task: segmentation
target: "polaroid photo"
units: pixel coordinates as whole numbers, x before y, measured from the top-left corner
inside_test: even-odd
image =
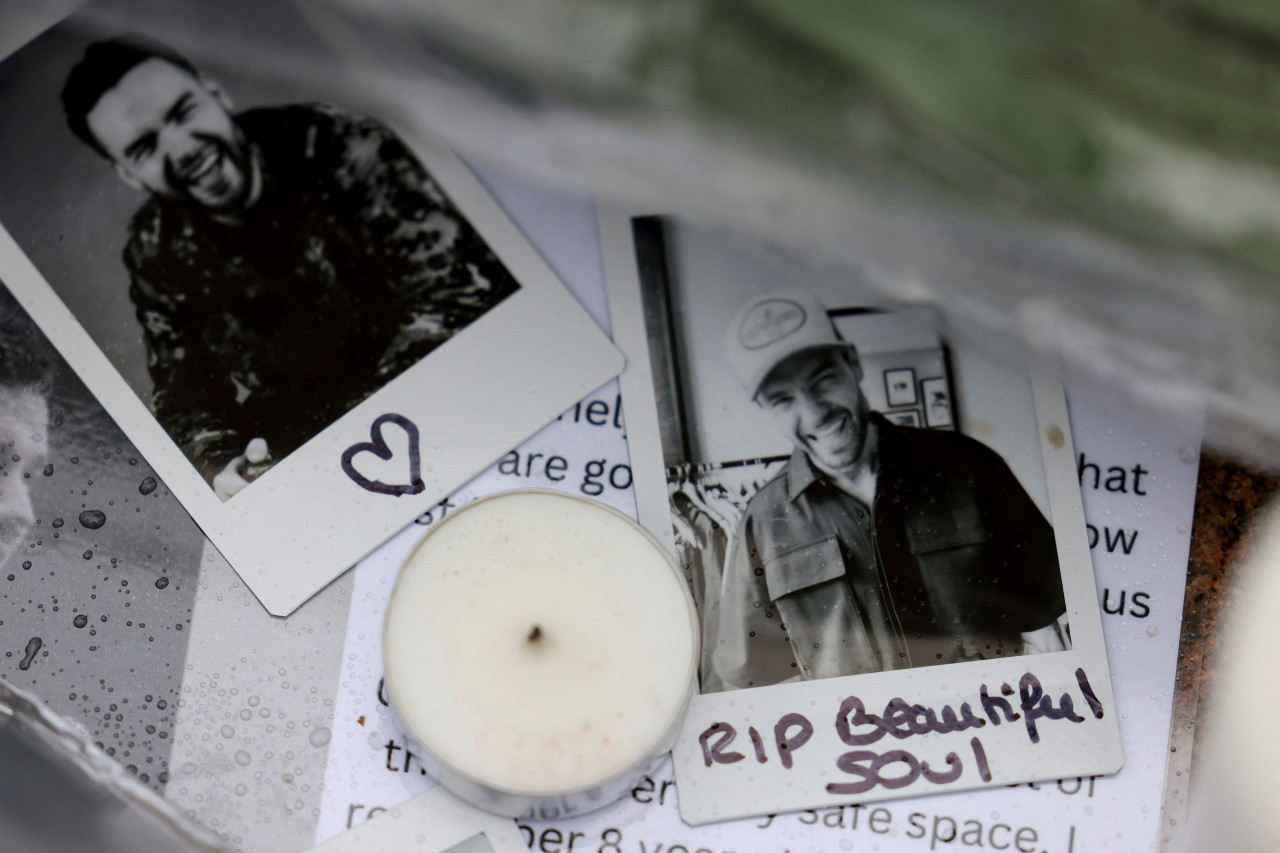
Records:
[[[417,853],[527,853],[528,849],[515,821],[479,810],[457,799],[442,787],[437,787],[384,812],[310,849],[314,853],[362,853],[373,849],[386,853],[411,850]]]
[[[251,25],[297,67],[343,68],[293,4],[230,0],[216,7],[185,0],[133,14],[118,2],[90,4],[0,64],[0,101],[10,127],[0,140],[0,276],[269,611],[284,616],[408,522],[617,373],[622,357],[464,164],[432,140],[405,136],[355,104],[320,102],[299,78],[252,72],[275,65],[266,58],[237,53],[237,32]]]
[[[948,341],[948,316],[932,305],[881,305],[856,269],[833,269],[672,217],[601,211],[600,221],[615,340],[630,359],[621,379],[640,521],[671,546],[691,586],[701,621],[700,688],[673,753],[683,818],[691,825],[761,814],[1118,771],[1122,755],[1062,387],[1051,358],[1001,359]],[[922,421],[917,410],[893,412],[909,374],[914,399],[915,377],[928,377],[917,402],[926,410],[935,391],[947,412]]]

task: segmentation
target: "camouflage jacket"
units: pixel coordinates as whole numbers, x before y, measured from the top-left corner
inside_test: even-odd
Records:
[[[304,105],[250,110],[235,117],[260,160],[263,192],[238,224],[227,224],[187,205],[154,196],[134,216],[124,256],[131,278],[130,295],[144,329],[156,417],[208,480],[255,437],[266,438],[274,459],[283,457],[516,289],[516,282],[402,141],[380,124],[324,106]]]

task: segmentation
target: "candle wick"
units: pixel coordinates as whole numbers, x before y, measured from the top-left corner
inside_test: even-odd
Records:
[[[531,630],[527,636],[527,641],[531,643],[535,643],[542,637],[542,631],[539,625],[534,624]]]

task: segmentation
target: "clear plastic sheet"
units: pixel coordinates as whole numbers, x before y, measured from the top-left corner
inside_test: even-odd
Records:
[[[795,254],[850,268],[889,298],[940,301],[995,354],[1011,354],[1029,303],[1057,311],[1071,360],[1175,413],[1208,406],[1207,440],[1249,458],[1280,461],[1280,288],[1280,103],[1280,69],[1263,48],[1280,24],[1252,20],[1234,4],[1095,3],[1071,13],[1059,2],[1020,12],[996,2],[898,12],[901,3],[829,4],[549,0],[413,2],[409,0],[322,0],[261,5],[249,31],[213,4],[187,15],[162,38],[216,80],[251,69],[255,79],[304,84],[321,101],[358,104],[396,126],[440,137],[473,163],[491,163],[552,186],[591,191],[599,201],[670,211],[782,245]],[[166,19],[160,0],[117,0],[80,10],[78,24],[107,39],[135,29],[137,20]],[[1125,51],[1136,39],[1152,45],[1142,52]],[[283,31],[301,48],[281,49]]]
[[[83,730],[41,704],[35,697],[0,679],[0,846],[10,850],[38,850],[48,853],[95,850],[101,853],[179,853],[226,850],[216,840],[183,818],[177,810],[92,742]]]
[[[661,2],[328,0],[294,5],[364,79],[344,82],[374,88],[402,118],[442,135],[469,157],[496,160],[551,183],[585,185],[601,199],[624,199],[780,241],[798,254],[854,266],[891,297],[931,298],[962,314],[986,344],[1003,352],[1029,302],[1048,302],[1059,312],[1072,358],[1094,375],[1125,381],[1172,412],[1209,404],[1208,441],[1254,457],[1280,459],[1280,346],[1276,342],[1280,232],[1280,109],[1270,84],[1280,72],[1265,48],[1280,34],[1280,22],[1240,3],[965,4]]]

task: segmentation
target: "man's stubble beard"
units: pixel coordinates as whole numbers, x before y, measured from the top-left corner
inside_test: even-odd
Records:
[[[870,425],[870,409],[863,397],[851,408],[841,409],[832,420],[848,418],[845,432],[841,437],[849,447],[838,448],[841,452],[832,454],[832,458],[826,458],[827,454],[818,452],[814,445],[821,445],[817,442],[801,441],[801,446],[815,466],[822,470],[833,473],[849,472],[863,462],[868,450],[867,442]]]
[[[250,204],[255,176],[254,156],[248,140],[238,128],[234,144],[218,136],[201,136],[202,145],[186,157],[203,161],[210,157],[215,158],[213,163],[200,167],[198,162],[193,167],[206,169],[195,182],[180,169],[166,162],[166,181],[173,190],[172,196],[197,209],[216,215],[237,215]]]

